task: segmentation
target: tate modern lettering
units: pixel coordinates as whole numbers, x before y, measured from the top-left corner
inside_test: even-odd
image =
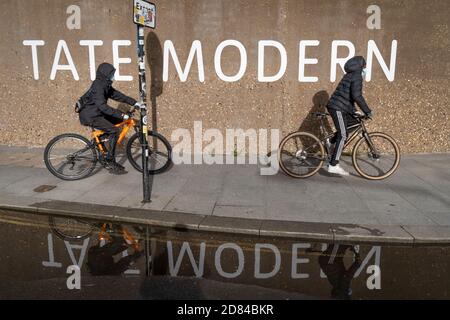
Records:
[[[294,57],[288,56],[285,46],[280,42],[273,40],[262,40],[255,42],[257,49],[257,56],[249,55],[249,50],[240,41],[229,39],[218,44],[213,56],[205,56],[201,40],[193,41],[187,58],[182,59],[175,46],[171,40],[165,40],[163,47],[163,79],[166,83],[172,74],[177,75],[180,82],[191,80],[205,82],[205,65],[213,65],[214,72],[217,78],[225,82],[236,82],[242,79],[249,71],[247,67],[250,59],[257,59],[257,67],[256,74],[258,82],[274,82],[280,80],[285,76],[287,68],[297,70],[299,83],[310,83],[319,82],[319,78],[309,67],[324,63],[312,53],[314,47],[324,46],[329,47],[330,57],[330,65],[326,66],[329,71],[329,82],[335,82],[337,78],[337,69],[343,70],[345,62],[356,54],[356,47],[351,41],[343,40],[334,40],[330,43],[326,43],[319,40],[301,40],[298,44],[298,55]],[[44,40],[23,40],[23,45],[30,48],[30,57],[32,64],[32,73],[35,81],[47,76],[51,80],[55,80],[59,73],[68,72],[76,81],[85,76],[95,80],[96,60],[96,48],[107,45],[101,40],[80,40],[76,46],[85,47],[89,68],[89,75],[80,75],[77,63],[72,57],[71,48],[74,44],[69,44],[64,40],[59,40],[56,48],[49,48]],[[360,47],[358,51],[367,56],[367,73],[365,77],[365,81],[371,81],[376,63],[380,66],[382,72],[379,76],[383,76],[390,82],[394,81],[396,70],[398,41],[393,39],[391,43],[390,52],[381,52],[375,40],[368,40],[365,50]],[[133,76],[124,74],[121,70],[121,65],[132,63],[131,57],[122,56],[120,52],[121,48],[131,46],[132,42],[128,40],[113,40],[111,45],[113,64],[117,70],[116,81],[133,81]],[[266,74],[265,69],[267,64],[266,53],[269,49],[277,52],[278,60],[275,73]],[[224,59],[222,55],[225,49],[234,51],[233,58],[229,63],[236,65],[236,71],[231,74],[226,74],[223,70]],[[45,50],[53,60],[51,70],[41,70],[38,55],[39,50]],[[338,55],[339,50],[348,53],[342,56]],[[50,54],[49,50],[54,50],[54,54]]]

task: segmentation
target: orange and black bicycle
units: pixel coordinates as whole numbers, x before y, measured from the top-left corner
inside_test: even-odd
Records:
[[[61,179],[66,180],[79,180],[88,177],[94,170],[99,162],[105,168],[107,148],[105,146],[106,140],[104,131],[92,129],[92,139],[89,140],[81,135],[73,133],[68,133],[60,135],[52,139],[45,148],[44,155],[44,161],[47,168],[52,174]],[[131,129],[135,132],[128,140],[126,147],[126,154],[129,161],[134,168],[142,173],[142,150],[140,138],[140,121],[132,117],[134,110],[129,112],[130,118],[116,125],[121,129],[117,144],[122,144],[130,131]],[[172,149],[169,143],[165,137],[156,132],[148,131],[149,158],[149,174],[158,174],[167,170],[171,163]]]
[[[59,238],[65,241],[80,241],[90,237],[98,232],[98,240],[110,241],[114,238],[121,237],[132,247],[136,250],[140,250],[140,242],[145,234],[145,228],[135,225],[127,227],[116,223],[92,221],[84,219],[73,218],[61,216],[49,216],[49,225],[52,232],[54,234]]]

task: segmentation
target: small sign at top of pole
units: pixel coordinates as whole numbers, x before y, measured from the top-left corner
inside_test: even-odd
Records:
[[[134,0],[133,20],[135,24],[145,27],[148,27],[154,29],[156,26],[156,5],[148,1],[142,0]]]

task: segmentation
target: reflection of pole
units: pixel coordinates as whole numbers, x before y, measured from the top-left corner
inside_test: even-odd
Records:
[[[146,226],[145,228],[146,232],[145,236],[145,240],[144,245],[145,243],[144,251],[146,259],[145,258],[146,272],[146,277],[149,277],[150,275],[150,261],[149,257],[151,257],[151,253],[149,250],[149,226]]]
[[[148,146],[148,139],[147,141],[148,133],[147,119],[146,96],[147,96],[146,91],[145,61],[144,40],[144,27],[139,25],[137,27],[137,46],[138,56],[139,78],[139,83],[140,99],[142,103],[140,110],[141,130],[140,134],[140,138],[142,149],[142,157],[143,179],[143,203],[151,202],[150,195],[150,180],[148,166],[149,151]]]

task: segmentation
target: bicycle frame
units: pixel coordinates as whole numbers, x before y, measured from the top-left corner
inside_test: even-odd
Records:
[[[352,130],[350,129],[357,128],[352,133],[345,143],[343,149],[344,151],[362,132],[362,135],[366,140],[373,151],[376,152],[375,148],[368,134],[364,121],[360,120],[359,121],[359,122],[347,128],[347,130]],[[331,150],[329,150],[329,146],[327,145],[326,141],[333,137],[335,133],[331,134],[328,134],[324,128],[323,119],[324,118],[320,118],[321,125],[320,126],[321,135],[326,137],[321,139],[320,140],[323,145],[324,145],[326,150],[328,154],[331,154]]]
[[[118,128],[122,127],[117,143],[120,144],[124,140],[130,129],[137,126],[137,121],[132,118],[129,119],[124,121],[114,126]],[[92,135],[92,137],[100,151],[104,154],[107,152],[101,142],[100,138],[105,132],[101,130],[93,130]]]
[[[138,240],[134,238],[132,234],[124,227],[120,225],[120,230],[124,239],[130,242],[128,244],[134,248],[134,250],[140,250],[140,246]],[[110,235],[108,233],[108,229],[111,229],[110,228],[107,223],[103,223],[100,228],[100,231],[98,236],[98,240],[100,241],[104,240],[105,241],[111,241],[112,239]]]

